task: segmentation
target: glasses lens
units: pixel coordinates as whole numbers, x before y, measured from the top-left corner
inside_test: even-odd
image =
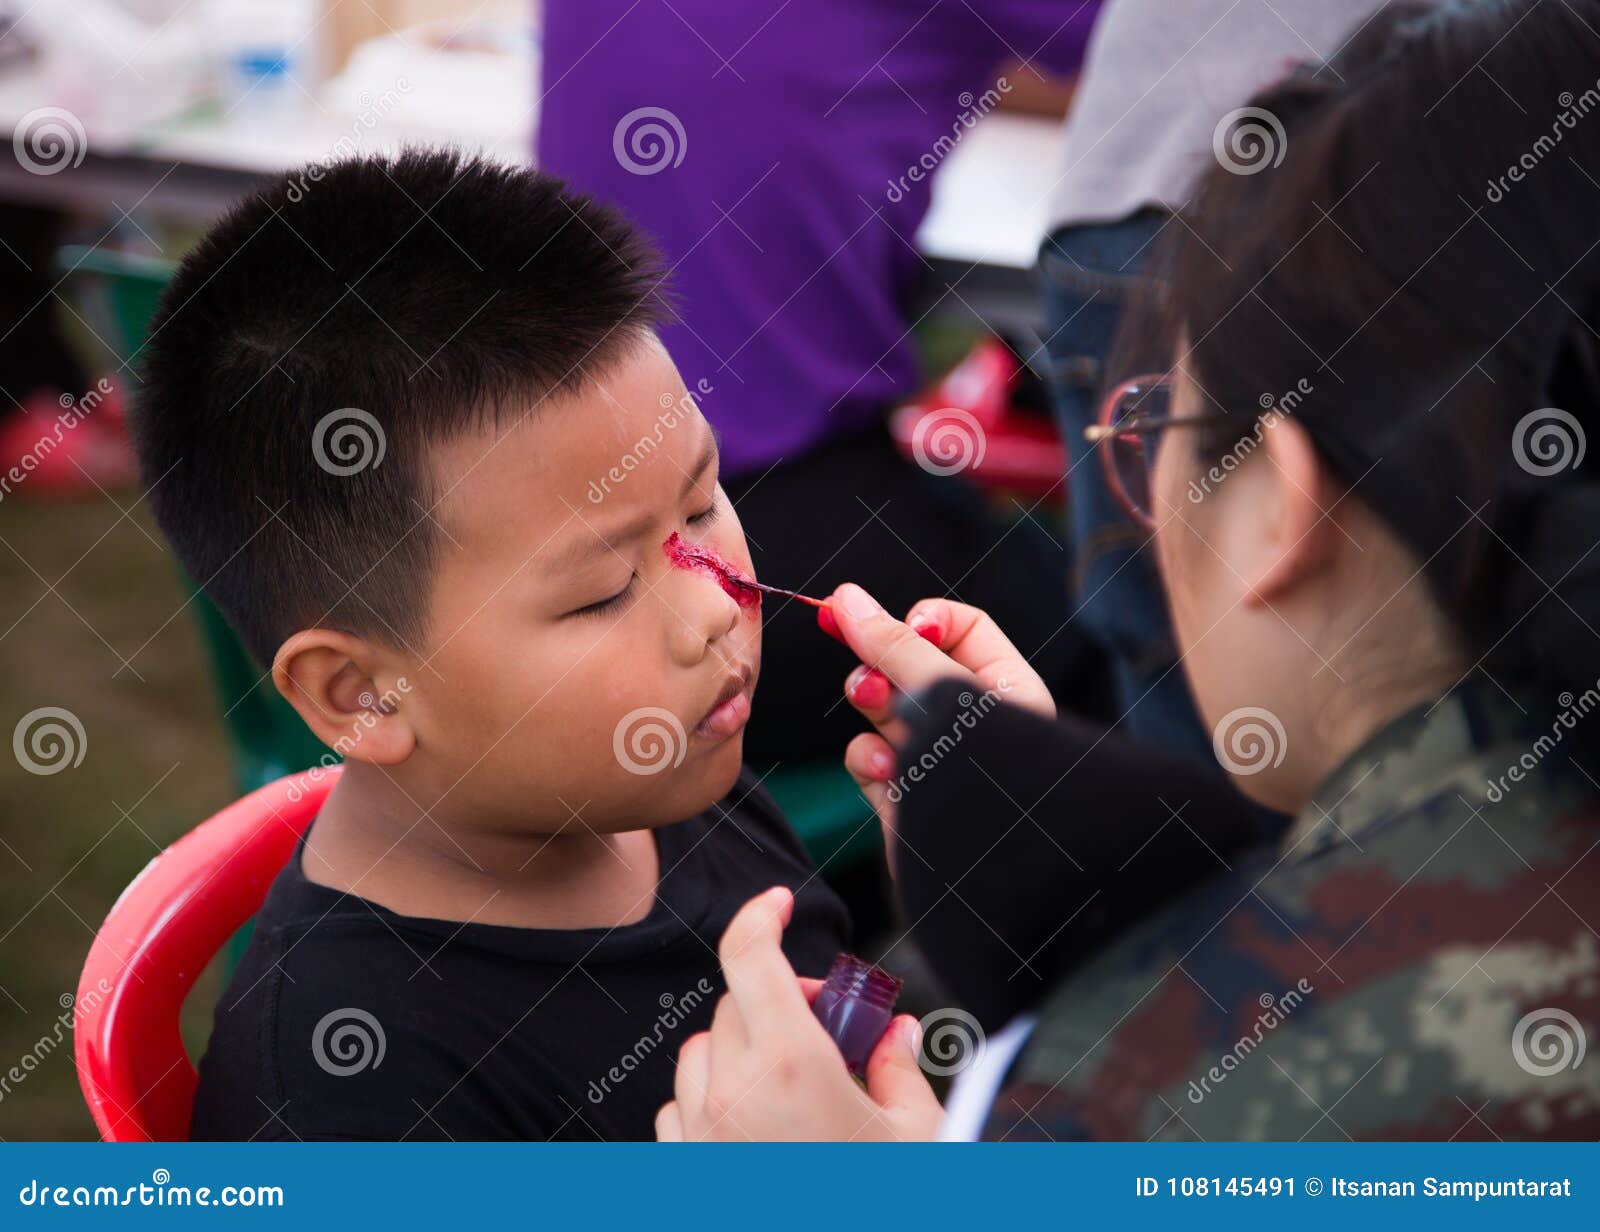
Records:
[[[1127,431],[1118,433],[1110,438],[1114,474],[1128,505],[1138,514],[1147,518],[1151,515],[1150,474],[1160,433]],[[1115,427],[1166,416],[1168,412],[1167,386],[1160,381],[1128,386],[1111,409],[1110,424]]]

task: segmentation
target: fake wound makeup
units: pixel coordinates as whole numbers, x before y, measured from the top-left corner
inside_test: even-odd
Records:
[[[796,592],[759,582],[724,560],[710,547],[686,542],[676,531],[663,542],[663,550],[674,566],[705,574],[715,579],[727,594],[743,608],[758,608],[764,593],[797,600],[819,609],[827,607],[825,601]]]

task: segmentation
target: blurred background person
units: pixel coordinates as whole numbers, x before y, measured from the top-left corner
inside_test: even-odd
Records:
[[[1148,340],[1133,339],[1123,372],[1113,371],[1110,348],[1125,306],[1141,289],[1153,243],[1189,198],[1200,178],[1220,162],[1228,171],[1247,177],[1283,158],[1284,134],[1277,117],[1244,105],[1259,89],[1305,62],[1329,58],[1383,6],[1370,0],[1107,0],[1095,26],[1064,130],[1060,171],[1049,205],[1050,230],[1038,257],[1045,302],[1045,338],[1056,416],[1069,461],[1067,535],[1073,559],[1074,624],[1101,649],[1111,667],[1115,708],[1125,732],[1212,761],[1212,735],[1202,727],[1175,654],[1161,590],[1144,531],[1125,516],[1084,438],[1104,392],[1124,375],[1167,367],[1171,357],[1151,351]],[[1335,82],[1337,69],[1324,64],[1313,71]]]
[[[914,239],[931,200],[925,155],[942,156],[1004,64],[1018,60],[1063,75],[1076,71],[1099,0],[912,4],[897,0],[762,1],[735,5],[716,0],[637,6],[617,0],[548,0],[544,8],[544,67],[536,150],[537,164],[627,211],[655,236],[669,259],[681,320],[662,331],[668,348],[721,438],[723,483],[739,511],[760,577],[799,590],[860,576],[898,612],[926,593],[949,593],[992,610],[1061,696],[1092,706],[1102,667],[1068,625],[1067,554],[1038,525],[1000,520],[968,484],[925,473],[895,452],[884,418],[923,381],[909,304],[923,267]],[[747,757],[758,763],[801,757],[833,758],[860,723],[839,701],[838,684],[856,660],[809,628],[814,613],[797,604],[770,603],[771,646],[762,671],[763,705],[746,736]]]

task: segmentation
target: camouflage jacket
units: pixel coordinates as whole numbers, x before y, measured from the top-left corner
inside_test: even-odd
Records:
[[[1600,1135],[1600,1058],[1585,1057],[1600,1020],[1600,817],[1591,780],[1560,755],[1560,725],[1537,731],[1507,701],[1468,685],[1380,730],[1330,777],[1277,846],[1233,859],[1231,870],[1131,930],[1054,991],[989,1115],[986,1138],[1243,1140],[1595,1138]]]

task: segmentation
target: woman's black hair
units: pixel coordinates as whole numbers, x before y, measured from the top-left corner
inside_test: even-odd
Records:
[[[1600,306],[1600,0],[1450,0],[1391,5],[1359,28],[1329,62],[1302,66],[1218,126],[1215,165],[1153,258],[1155,301],[1125,329],[1122,364],[1141,340],[1186,341],[1185,365],[1210,409],[1234,416],[1201,440],[1213,458],[1238,443],[1263,412],[1295,391],[1292,410],[1332,469],[1416,553],[1440,605],[1462,633],[1479,667],[1538,702],[1600,685],[1600,461],[1583,457],[1600,417],[1596,324]]]

